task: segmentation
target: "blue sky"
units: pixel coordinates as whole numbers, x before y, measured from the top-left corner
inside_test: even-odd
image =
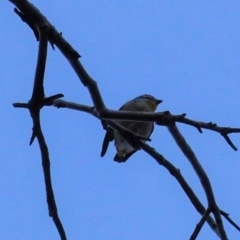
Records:
[[[145,93],[153,95],[164,101],[157,110],[162,111],[168,110],[175,114],[187,113],[188,118],[207,122],[212,121],[221,126],[240,127],[239,96],[240,56],[240,1],[135,1],[131,0],[73,1],[52,1],[32,1],[82,56],[81,61],[90,75],[97,81],[106,105],[112,109],[118,109],[125,101]],[[46,107],[41,112],[42,127],[48,144],[51,159],[52,179],[59,213],[69,239],[105,240],[188,239],[200,217],[174,178],[162,167],[141,150],[124,164],[119,164],[113,161],[115,150],[112,144],[105,157],[100,157],[102,140],[105,134],[99,121],[84,113],[69,110]],[[2,100],[1,108],[2,118],[0,127],[1,157],[0,165],[1,199],[0,234],[4,240],[23,239],[59,239],[56,229],[48,215],[40,156],[37,141],[29,148],[32,124],[29,114],[26,110],[12,108],[12,102],[27,102],[31,95],[38,45],[29,27],[20,20],[13,11],[14,6],[5,0],[0,0],[0,28],[1,32],[0,45],[0,60],[1,78],[0,85]],[[240,193],[239,189],[240,177],[240,153],[233,151],[219,134],[206,130],[200,135],[193,127],[177,124],[201,162],[211,181],[219,207],[228,213],[240,225]],[[58,50],[54,51],[49,46],[49,52],[45,80],[45,95],[60,93],[65,95],[64,99],[91,106],[92,102],[87,89],[83,87],[68,63]],[[151,145],[176,166],[183,174],[205,205],[206,198],[197,177],[165,127],[156,127],[152,137]],[[197,239],[218,239],[206,224]],[[229,239],[239,239],[240,234],[224,220]],[[229,136],[240,150],[240,134],[234,134]]]

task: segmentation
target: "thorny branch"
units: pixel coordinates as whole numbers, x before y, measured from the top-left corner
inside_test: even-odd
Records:
[[[13,105],[16,107],[28,108],[33,120],[33,133],[30,141],[30,145],[36,136],[41,150],[42,157],[45,180],[47,195],[47,199],[49,207],[49,213],[53,218],[62,239],[66,239],[65,233],[57,213],[57,209],[51,184],[50,165],[50,161],[46,144],[41,130],[40,119],[40,109],[45,105],[50,105],[53,100],[63,96],[60,94],[47,98],[44,97],[43,82],[46,58],[47,40],[51,43],[53,47],[56,45],[67,59],[73,68],[83,85],[87,87],[92,99],[94,106],[95,116],[107,122],[111,127],[116,129],[122,133],[127,140],[129,135],[125,133],[125,129],[115,122],[109,119],[114,119],[144,121],[156,122],[160,125],[164,125],[168,126],[171,133],[182,150],[193,166],[205,190],[207,197],[209,206],[209,210],[213,212],[218,227],[215,226],[215,232],[218,232],[222,239],[227,239],[221,219],[220,211],[215,201],[214,195],[208,178],[192,151],[180,134],[176,130],[175,123],[178,122],[186,123],[195,127],[201,132],[203,128],[210,129],[219,132],[233,149],[238,150],[231,141],[227,134],[234,132],[240,132],[240,129],[236,128],[233,132],[230,128],[220,128],[216,125],[211,123],[205,124],[201,122],[195,122],[186,118],[184,114],[172,117],[170,113],[158,113],[154,114],[134,112],[114,111],[107,109],[104,103],[96,83],[88,74],[82,65],[79,60],[80,54],[70,46],[62,36],[37,9],[32,4],[25,0],[9,0],[18,8],[14,10],[30,27],[33,31],[37,39],[40,39],[39,55],[32,97],[28,103],[18,103]],[[136,140],[139,147],[146,151],[160,164],[166,167],[165,165],[170,166],[169,170],[178,180],[182,177],[184,182],[183,176],[176,174],[180,172],[158,153],[153,149],[136,137]],[[201,210],[197,210],[204,216],[202,219],[210,220],[210,216],[206,216],[206,210],[201,204]],[[211,223],[215,224],[213,219]],[[179,182],[182,187],[181,181]],[[188,190],[193,192],[191,189]]]
[[[67,240],[66,235],[62,224],[60,218],[59,218],[52,185],[51,181],[50,162],[49,154],[47,145],[41,128],[40,117],[40,111],[43,106],[51,101],[63,96],[62,94],[58,94],[50,97],[49,98],[45,98],[43,85],[44,81],[44,77],[47,54],[48,34],[48,26],[42,26],[38,28],[39,44],[38,57],[33,88],[32,94],[31,98],[28,103],[19,103],[13,104],[14,107],[27,108],[30,112],[33,122],[32,135],[30,141],[30,145],[32,144],[35,138],[37,138],[39,145],[41,153],[42,159],[42,164],[45,182],[46,192],[49,214],[52,218],[55,224],[60,236],[62,240]]]

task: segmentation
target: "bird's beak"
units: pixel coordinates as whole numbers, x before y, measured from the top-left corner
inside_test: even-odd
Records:
[[[161,103],[162,102],[164,101],[160,100],[157,99],[156,101],[157,105]]]

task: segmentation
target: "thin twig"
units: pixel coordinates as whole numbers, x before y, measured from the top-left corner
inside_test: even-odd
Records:
[[[237,225],[229,216],[229,214],[221,210],[220,211],[221,215],[223,215],[229,223],[235,227],[239,232],[240,230],[240,226]]]
[[[204,214],[197,225],[196,226],[190,238],[190,240],[195,240],[200,232],[205,222],[209,216],[211,212],[210,208],[207,208],[206,212]]]
[[[208,203],[208,206],[213,213],[217,224],[220,235],[222,240],[227,240],[227,236],[223,225],[219,209],[215,200],[214,194],[211,185],[210,181],[206,173],[197,158],[193,151],[187,143],[186,141],[178,129],[176,125],[172,127],[168,127],[168,128],[174,139],[179,147],[191,164],[195,171],[201,183],[206,195]]]

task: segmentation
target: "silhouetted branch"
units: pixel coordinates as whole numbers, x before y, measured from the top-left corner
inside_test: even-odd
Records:
[[[26,0],[10,0],[22,13],[29,21],[24,21],[30,25],[28,22],[31,21],[31,25],[38,28],[42,26],[49,26],[49,33],[48,37],[50,42],[58,47],[59,49],[67,59],[75,71],[77,75],[81,81],[83,85],[87,87],[92,98],[95,107],[99,115],[101,115],[101,112],[105,110],[105,106],[98,88],[96,83],[88,74],[78,59],[80,56],[80,54],[70,46],[62,36],[62,34],[56,31],[56,30],[45,17],[41,14],[39,10]]]
[[[195,171],[198,176],[206,195],[208,203],[208,208],[210,208],[211,212],[213,212],[218,228],[222,240],[227,240],[227,236],[223,225],[219,209],[215,200],[214,194],[211,185],[210,181],[206,173],[202,167],[196,156],[193,151],[187,143],[186,141],[178,129],[176,125],[172,127],[168,127],[168,128],[174,139],[179,147],[191,164]]]
[[[44,92],[44,87],[43,87],[45,68],[47,55],[48,33],[48,26],[43,26],[38,29],[39,43],[38,57],[33,88],[32,94],[31,98],[28,103],[16,103],[12,105],[16,107],[28,108],[33,121],[32,135],[30,141],[30,146],[36,137],[38,141],[41,153],[42,159],[42,164],[44,175],[46,191],[47,199],[49,214],[52,218],[56,226],[60,236],[62,240],[67,240],[66,235],[62,224],[60,218],[59,218],[53,190],[51,180],[50,164],[50,160],[47,146],[41,129],[40,116],[40,111],[43,105],[58,98],[63,96],[62,94],[58,94],[45,99]]]
[[[221,210],[220,211],[221,215],[223,215],[231,225],[232,225],[239,231],[240,231],[240,227],[229,217],[229,214]]]
[[[179,183],[186,194],[198,212],[203,216],[206,211],[206,210],[191,188],[183,177],[180,172],[180,170],[175,167],[161,155],[148,145],[147,144],[140,141],[139,140],[139,144],[144,151],[145,151],[151,156],[161,165],[165,167],[170,173],[170,174],[174,176]],[[213,219],[209,216],[208,215],[207,221],[212,230],[219,236],[220,236],[217,225]]]
[[[201,215],[204,215],[206,211],[205,207],[204,207],[187,182],[181,174],[179,169],[178,169],[166,159],[156,151],[148,145],[146,144],[139,140],[141,139],[136,139],[137,142],[139,146],[151,156],[161,165],[165,167],[170,173],[170,174],[174,176],[196,209]],[[55,100],[53,104],[56,107],[60,108],[60,107],[72,109],[85,112],[90,114],[94,116],[99,119],[94,109],[94,108],[84,105],[66,101],[62,100]],[[219,236],[217,225],[213,219],[209,216],[208,215],[207,220],[207,221],[212,230]],[[115,121],[109,119],[108,123],[110,126],[119,131],[122,127],[122,126],[118,124],[117,125]]]
[[[202,132],[202,128],[210,130],[217,132],[222,135],[229,145],[236,151],[238,151],[237,150],[236,146],[232,143],[230,139],[227,135],[233,133],[240,133],[240,128],[239,128],[219,127],[217,124],[211,122],[205,123],[204,122],[196,121],[187,118],[184,118],[180,119],[176,122],[184,123],[195,127],[201,132]]]
[[[204,214],[194,230],[192,236],[191,234],[190,240],[194,240],[198,238],[197,237],[203,226],[205,222],[209,216],[211,212],[210,208],[207,208],[206,212]]]
[[[27,24],[35,27],[30,27],[34,29],[38,27],[44,26],[48,26],[49,30],[48,38],[52,45],[56,45],[59,49],[64,55],[70,63],[83,85],[87,87],[88,89],[99,117],[103,119],[112,119],[127,120],[146,121],[159,122],[160,126],[164,121],[166,126],[171,126],[174,122],[179,122],[187,124],[193,126],[197,128],[200,133],[202,128],[212,130],[218,132],[222,135],[225,136],[231,133],[236,133],[240,132],[240,128],[227,128],[219,127],[215,124],[195,121],[185,118],[186,114],[184,114],[173,116],[169,113],[153,113],[155,114],[150,113],[134,112],[134,113],[122,111],[115,111],[107,109],[104,103],[99,90],[96,82],[91,78],[82,65],[78,59],[80,58],[80,54],[63,38],[61,33],[57,32],[56,30],[44,16],[40,12],[37,8],[27,1],[25,0],[9,0],[14,4],[22,11],[17,14],[19,15],[23,15],[22,17]],[[238,150],[234,145],[229,138],[224,137],[227,142],[234,150]]]
[[[153,113],[140,112],[134,111],[135,112],[123,111],[116,111],[107,109],[103,111],[100,117],[106,120],[111,119],[115,119],[123,121],[132,121],[132,120],[136,121],[140,121],[142,122],[147,121],[156,122],[157,125],[169,126],[173,126],[177,122],[182,123],[196,127],[201,134],[202,132],[201,128],[203,128],[217,132],[222,135],[229,145],[235,150],[237,150],[237,149],[231,141],[227,135],[233,133],[240,133],[240,128],[221,127],[217,126],[217,124],[210,123],[206,123],[192,120],[185,117],[186,115],[185,113],[178,115],[172,115],[169,111]],[[68,107],[70,107],[74,109],[74,105],[75,103],[68,102]],[[76,106],[78,105],[77,103]],[[97,115],[97,110],[96,113]]]
[[[176,178],[187,195],[197,210],[203,217],[200,223],[203,224],[205,217],[211,227],[222,239],[226,240],[227,238],[222,222],[220,211],[216,203],[209,179],[193,152],[183,137],[175,126],[176,121],[196,127],[200,133],[203,128],[215,131],[221,134],[230,146],[235,150],[238,150],[231,141],[227,134],[240,132],[240,128],[227,128],[219,127],[211,122],[209,123],[198,122],[186,118],[186,114],[172,116],[169,112],[157,113],[151,113],[119,111],[115,111],[107,109],[102,98],[96,82],[89,75],[79,61],[80,55],[62,36],[39,11],[39,10],[26,0],[9,0],[19,8],[14,10],[22,20],[28,24],[35,34],[36,38],[40,40],[38,60],[32,96],[28,103],[15,103],[14,107],[28,108],[33,120],[33,133],[30,141],[30,145],[36,136],[41,150],[44,173],[49,211],[62,239],[66,239],[64,230],[58,215],[51,182],[50,167],[50,161],[48,153],[48,149],[41,129],[40,120],[40,109],[45,105],[51,105],[54,101],[56,104],[56,99],[63,96],[61,93],[45,99],[44,93],[43,84],[47,50],[47,40],[51,43],[53,47],[56,45],[67,59],[73,68],[83,85],[87,87],[93,101],[94,107],[88,108],[82,106],[82,110],[87,112],[98,118],[102,121],[104,128],[110,127],[117,130],[133,147],[137,149],[141,148],[154,158],[157,162],[165,167]],[[178,145],[191,163],[199,178],[205,191],[207,198],[209,211],[213,212],[216,222],[208,215],[206,210],[180,173],[176,168],[161,155],[141,140],[149,140],[141,137],[124,128],[115,121],[110,119],[115,119],[129,121],[146,121],[157,122],[158,125],[164,125],[168,127]],[[76,109],[76,105],[72,105],[72,109]]]

